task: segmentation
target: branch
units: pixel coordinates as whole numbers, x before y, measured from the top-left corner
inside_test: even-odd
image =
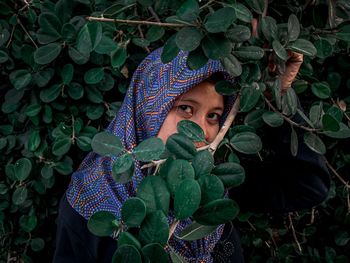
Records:
[[[21,27],[25,33],[29,38],[35,47],[37,50],[38,48],[38,46],[37,45],[29,33],[23,25],[20,19],[18,17],[17,20],[18,23]]]
[[[311,132],[316,132],[320,131],[318,129],[314,129],[312,128],[306,127],[293,121],[289,118],[287,117],[275,108],[270,101],[266,98],[265,97],[265,101],[272,110],[277,113],[281,115],[283,118],[285,120],[292,125],[305,130]]]
[[[181,27],[188,26],[188,25],[177,23],[170,23],[154,22],[148,21],[132,20],[114,19],[107,18],[91,17],[86,17],[87,20],[92,21],[111,22],[124,24],[143,25],[149,25],[165,27]]]
[[[298,249],[299,253],[303,252],[302,251],[301,245],[300,244],[297,238],[293,223],[291,216],[291,212],[290,214],[289,212],[288,217],[290,224],[290,229],[291,227],[293,237]]]
[[[347,189],[350,189],[350,184],[344,180],[332,166],[325,157],[324,160],[327,166],[338,179],[344,184]]]
[[[150,5],[148,8],[148,9],[157,22],[161,22],[160,19],[154,10]]]
[[[240,96],[239,94],[235,100],[234,104],[227,117],[224,123],[219,132],[214,140],[209,146],[208,150],[213,154],[214,154],[219,145],[224,138],[227,132],[234,120],[239,110],[240,104]]]

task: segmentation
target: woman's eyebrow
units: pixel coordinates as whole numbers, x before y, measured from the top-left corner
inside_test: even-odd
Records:
[[[200,105],[200,102],[196,100],[189,98],[181,98],[180,100],[176,101],[176,103],[180,103],[187,102],[197,105]],[[224,111],[224,108],[220,106],[216,106],[218,107],[213,107],[212,110]]]

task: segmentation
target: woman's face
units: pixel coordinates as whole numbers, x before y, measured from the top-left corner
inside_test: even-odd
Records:
[[[219,122],[224,110],[224,99],[222,95],[218,94],[215,90],[215,84],[204,81],[177,98],[172,109],[170,111],[161,127],[157,137],[161,138],[165,143],[169,136],[177,132],[177,123],[182,120],[189,120],[194,122],[202,128],[205,134],[205,138],[207,142],[212,142],[215,138],[219,130]],[[197,143],[196,146],[199,147],[204,146],[204,143]]]

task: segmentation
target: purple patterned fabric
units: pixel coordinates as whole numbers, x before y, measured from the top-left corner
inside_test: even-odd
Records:
[[[131,150],[140,142],[150,137],[156,136],[176,98],[201,82],[216,72],[223,72],[228,80],[233,80],[225,71],[219,61],[209,60],[206,65],[197,70],[189,70],[186,62],[188,53],[180,51],[176,58],[166,64],[161,63],[161,55],[162,49],[160,48],[148,55],[141,63],[134,73],[123,103],[117,115],[106,130],[119,137],[127,150]],[[118,218],[120,218],[120,210],[124,201],[135,194],[137,186],[145,176],[141,171],[139,163],[135,162],[135,172],[132,181],[126,184],[117,184],[112,177],[112,164],[118,157],[102,157],[92,151],[84,159],[77,171],[73,173],[70,185],[66,193],[68,201],[73,208],[81,215],[87,219],[97,211],[110,211]],[[186,242],[173,238],[169,241],[170,245],[190,262],[212,262],[210,254],[221,235],[224,227],[220,226],[216,232],[201,240],[193,242]],[[192,221],[188,220],[180,223],[174,233],[178,233]],[[232,104],[233,98],[230,98],[226,104],[223,118],[225,118]],[[171,216],[168,221],[172,221]]]

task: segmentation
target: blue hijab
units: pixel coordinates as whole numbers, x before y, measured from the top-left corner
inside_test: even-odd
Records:
[[[219,61],[210,60],[201,68],[197,70],[189,69],[186,62],[188,53],[182,51],[170,62],[164,65],[161,61],[162,48],[154,51],[143,60],[134,73],[122,105],[117,115],[106,130],[120,138],[125,148],[130,151],[139,143],[146,139],[157,135],[167,115],[173,106],[175,99],[179,96],[217,72],[222,72],[227,79],[234,81],[226,72]],[[124,201],[135,195],[137,187],[145,175],[140,168],[140,163],[135,162],[135,172],[131,182],[124,184],[117,184],[112,177],[112,166],[118,157],[103,157],[91,151],[82,162],[77,171],[73,173],[69,187],[66,193],[67,199],[71,206],[86,219],[98,211],[111,211],[119,220],[121,216],[121,207]],[[189,262],[213,262],[210,253],[221,236],[224,226],[220,226],[215,232],[207,237],[197,241],[190,242],[179,240],[173,236],[169,241],[170,245]],[[190,219],[181,221],[174,233],[179,234],[184,227],[191,223]],[[231,97],[226,103],[222,122],[226,117],[228,112],[232,106],[233,99]],[[170,216],[169,223],[173,220]]]

